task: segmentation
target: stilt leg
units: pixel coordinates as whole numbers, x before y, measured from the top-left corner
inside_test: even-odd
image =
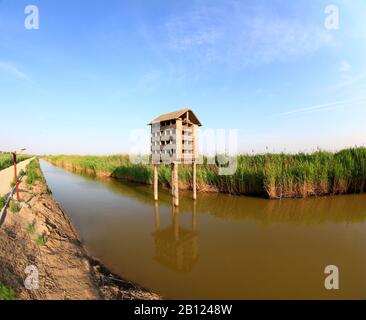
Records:
[[[175,188],[174,180],[175,182],[174,178],[175,180],[174,173],[174,163],[172,163],[171,166],[171,194],[173,198],[174,196],[174,186]]]
[[[179,188],[178,171],[178,165],[179,164],[175,163],[173,165],[174,170],[173,171],[174,181],[173,186],[174,184],[174,204],[175,206],[179,206]]]
[[[157,201],[158,199],[158,165],[156,164],[154,164],[154,200]]]
[[[193,186],[192,184],[193,192],[193,200],[196,200],[197,198],[197,194],[196,177],[196,164],[197,163],[193,162],[192,167],[192,174]]]

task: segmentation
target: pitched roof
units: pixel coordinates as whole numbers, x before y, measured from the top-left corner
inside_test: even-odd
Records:
[[[161,115],[153,120],[148,124],[150,125],[164,121],[175,120],[182,116],[184,114],[188,112],[190,113],[190,119],[193,123],[198,125],[201,126],[201,124],[197,117],[195,115],[192,110],[188,109],[182,109],[180,110],[168,113]]]

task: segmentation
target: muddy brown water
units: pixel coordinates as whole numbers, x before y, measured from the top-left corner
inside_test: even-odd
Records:
[[[166,298],[179,299],[348,299],[366,299],[366,194],[303,199],[273,200],[217,194],[199,194],[196,202],[191,201],[189,192],[181,193],[181,205],[178,211],[172,208],[169,190],[160,190],[158,204],[154,205],[152,188],[148,186],[75,174],[41,160],[41,167],[55,199],[60,203],[70,216],[90,252],[97,257],[114,272],[162,295]],[[327,265],[336,265],[339,270],[339,290],[326,290],[324,286],[325,275],[324,270]]]

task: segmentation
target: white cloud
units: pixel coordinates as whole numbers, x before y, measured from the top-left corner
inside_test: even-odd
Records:
[[[345,107],[349,107],[356,106],[361,104],[366,105],[366,97],[359,97],[357,98],[345,101],[339,101],[328,103],[311,106],[306,107],[302,108],[296,108],[292,110],[285,112],[279,114],[279,115],[284,116],[292,115],[297,114],[309,113],[329,110],[333,110],[337,108]]]
[[[361,73],[354,75],[350,72],[346,72],[348,73],[341,73],[340,82],[336,83],[336,84],[329,87],[327,89],[332,91],[333,92],[340,92],[341,90],[352,89],[356,88],[357,85],[361,85],[366,82],[365,81],[366,77],[366,73]]]
[[[18,69],[13,65],[8,63],[2,62],[0,60],[0,72],[2,71],[6,73],[21,79],[25,80],[30,81],[30,79],[28,75]]]
[[[348,61],[344,60],[343,59],[340,63],[339,67],[339,71],[343,73],[346,73],[351,71],[352,67]]]
[[[206,62],[221,62],[244,66],[251,64],[260,64],[278,61],[285,61],[289,58],[314,52],[321,48],[334,45],[335,41],[331,33],[324,29],[322,25],[308,24],[298,19],[281,17],[272,12],[263,11],[252,14],[244,4],[236,2],[231,3],[227,2],[225,6],[215,7],[205,7],[183,14],[172,16],[164,26],[163,34],[167,34],[166,45],[169,49],[182,53],[189,51]]]

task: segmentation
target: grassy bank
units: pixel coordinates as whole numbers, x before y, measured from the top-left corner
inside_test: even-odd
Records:
[[[35,160],[30,161],[26,168],[26,184],[29,185],[34,185],[35,182],[38,181],[45,183],[45,180],[41,172],[38,160],[37,159],[33,159]]]
[[[302,153],[296,154],[283,154],[241,155],[237,156],[237,169],[234,175],[226,176],[219,176],[217,165],[206,164],[208,159],[204,159],[204,164],[197,167],[197,179],[199,190],[213,190],[226,193],[264,196],[269,198],[304,197],[315,195],[358,193],[365,191],[366,173],[366,147],[346,149],[336,153],[321,151],[309,154]],[[51,156],[46,158],[55,164],[72,170],[96,175],[100,174],[150,184],[152,180],[152,167],[148,165],[135,165],[130,162],[127,155],[116,155],[112,156]],[[179,171],[181,187],[190,187],[192,179],[190,166],[181,165]],[[160,165],[159,170],[159,182],[164,185],[170,185],[170,166]]]
[[[2,170],[9,167],[13,165],[13,158],[11,154],[0,153],[0,170]],[[27,159],[31,157],[30,155],[17,155],[17,163],[18,163]]]

